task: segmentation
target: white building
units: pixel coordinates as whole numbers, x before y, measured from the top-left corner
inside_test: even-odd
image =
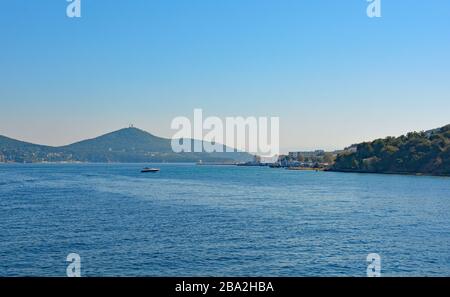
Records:
[[[289,157],[292,159],[298,159],[299,156],[302,156],[306,158],[314,157],[323,156],[325,152],[324,150],[317,150],[313,151],[303,151],[293,152],[289,152]]]

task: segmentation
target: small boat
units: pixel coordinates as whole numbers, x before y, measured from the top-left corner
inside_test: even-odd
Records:
[[[161,170],[157,168],[151,168],[145,167],[147,168],[143,168],[141,171],[141,173],[155,172],[159,172]]]

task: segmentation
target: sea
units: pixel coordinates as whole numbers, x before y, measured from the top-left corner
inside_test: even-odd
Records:
[[[215,166],[188,164],[0,164],[0,276],[66,276],[68,264],[67,256],[72,253],[79,255],[81,276],[366,276],[371,264],[367,255],[375,253],[379,256],[379,271],[382,276],[450,276],[450,177],[441,177],[301,171],[258,167]],[[161,168],[158,173],[140,173],[144,166]]]

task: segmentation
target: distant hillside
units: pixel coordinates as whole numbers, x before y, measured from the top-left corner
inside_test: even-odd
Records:
[[[424,132],[412,132],[399,137],[388,137],[384,139],[380,139],[370,142],[366,142],[356,145],[356,152],[346,152],[338,155],[336,161],[330,170],[339,171],[385,173],[431,174],[436,175],[450,175],[450,124],[444,127]]]
[[[0,162],[12,161],[17,162],[27,162],[27,160],[41,160],[45,158],[51,158],[51,156],[54,152],[54,148],[48,146],[38,145],[16,140],[0,135]]]
[[[241,161],[248,161],[252,159],[252,155],[242,152],[220,153],[174,153],[171,148],[171,140],[158,137],[137,128],[126,128],[100,136],[96,138],[82,141],[67,146],[53,147],[33,144],[12,139],[4,136],[0,136],[0,162],[18,162],[22,163],[37,162],[144,162],[196,162],[200,160],[210,162]]]

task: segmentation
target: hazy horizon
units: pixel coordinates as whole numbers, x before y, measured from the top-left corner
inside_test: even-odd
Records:
[[[0,135],[33,143],[59,146],[94,137],[126,127],[130,124],[158,136],[169,138],[174,134],[169,125],[174,117],[183,116],[191,118],[194,108],[202,108],[206,116],[280,116],[280,146],[283,153],[289,150],[340,149],[354,143],[440,127],[449,123],[450,97],[450,35],[450,2],[443,0],[415,2],[404,0],[382,2],[382,18],[367,18],[365,0],[343,1],[253,0],[205,1],[136,1],[111,3],[105,0],[82,1],[82,18],[72,20],[65,15],[67,1],[50,2],[17,0],[4,3],[0,12],[0,36],[2,40],[0,67]]]
[[[155,134],[148,130],[138,127],[129,125],[128,127],[124,127],[109,131],[103,132],[99,134],[94,136],[76,140],[71,142],[60,144],[56,144],[56,145],[38,142],[29,141],[24,139],[20,139],[10,135],[4,135],[0,133],[0,136],[4,136],[10,138],[21,141],[29,142],[34,144],[58,147],[64,146],[76,143],[82,141],[92,139],[110,133],[115,132],[122,129],[131,128],[136,128],[142,130],[151,134],[155,136],[169,139],[172,137],[168,136],[168,137]],[[359,143],[360,142],[349,143],[349,144],[342,147],[311,147],[307,148],[303,147],[304,148],[294,147],[280,147],[280,154],[286,154],[293,151],[309,151],[320,150],[331,151],[343,149],[353,144]],[[441,127],[433,127],[435,128],[416,130],[418,131],[408,131],[399,135],[387,135],[380,138],[384,138],[390,136],[397,137],[405,134],[409,132],[414,132],[425,131]],[[377,139],[375,138],[371,139],[367,139],[359,142],[371,141]]]

